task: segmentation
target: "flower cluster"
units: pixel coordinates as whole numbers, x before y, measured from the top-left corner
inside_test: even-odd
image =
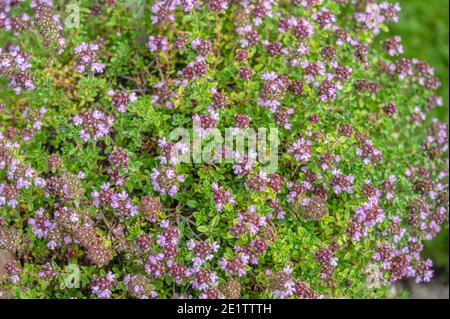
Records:
[[[46,47],[55,48],[59,54],[63,53],[64,49],[66,45],[66,41],[64,35],[64,31],[61,20],[60,16],[54,14],[51,7],[45,3],[36,3],[36,6],[34,8],[35,12],[34,17],[34,24],[41,35],[43,39],[44,44]]]
[[[381,161],[381,157],[382,157],[381,151],[374,147],[374,146],[371,140],[367,139],[365,135],[362,133],[358,133],[357,135],[357,139],[360,144],[360,145],[356,150],[356,154],[362,158],[364,163],[365,164],[367,165],[371,163],[377,164],[376,163]]]
[[[138,207],[135,205],[133,203],[129,197],[129,195],[126,191],[116,192],[112,189],[111,190],[110,184],[106,183],[101,185],[100,191],[95,190],[91,193],[92,199],[92,203],[97,207],[107,207],[113,210],[118,215],[126,218],[130,218],[139,214]]]
[[[198,78],[202,78],[205,77],[208,70],[208,65],[204,58],[204,57],[199,56],[193,61],[189,62],[183,70],[179,71],[179,75],[183,78],[183,84],[187,84],[189,80],[194,80]]]
[[[33,77],[27,70],[32,67],[28,59],[29,55],[25,52],[21,51],[18,47],[9,47],[5,49],[0,48],[0,75],[5,78],[6,78],[9,83],[9,85],[17,94],[21,93],[23,89],[30,90],[34,90],[35,86],[33,82]]]
[[[332,274],[335,270],[335,268],[337,265],[337,258],[333,257],[333,250],[329,248],[320,248],[315,254],[315,259],[316,261],[319,265],[321,269],[321,275],[320,273],[321,278],[326,278]],[[336,247],[331,247],[334,248]]]
[[[86,257],[92,264],[102,266],[107,264],[112,258],[112,249],[104,243],[103,238],[98,233],[98,229],[92,226],[92,225],[83,214],[78,213],[72,209],[65,207],[55,212],[55,225],[54,232],[52,232],[47,235],[50,247],[55,248],[63,243],[70,244],[72,241],[70,236],[85,249]],[[65,234],[71,234],[68,238]],[[60,242],[56,242],[58,239]]]
[[[232,227],[231,232],[238,238],[246,234],[251,234],[255,235],[260,231],[260,227],[266,225],[266,218],[258,216],[256,212],[256,206],[252,205],[248,207],[248,211],[243,213],[239,213],[236,219],[237,223]]]
[[[196,132],[200,137],[205,137],[212,131],[210,130],[216,128],[218,120],[219,120],[218,114],[212,111],[211,115],[205,114],[196,114],[192,116],[192,119],[194,123]]]
[[[312,142],[302,137],[297,140],[293,145],[289,147],[288,152],[292,154],[297,162],[306,162],[310,160],[312,155]]]
[[[128,95],[127,93],[122,91],[115,92],[112,90],[108,90],[108,95],[111,99],[112,103],[117,109],[120,113],[122,113],[126,112],[126,109],[129,104],[135,102],[137,99],[136,93],[132,92]]]
[[[193,259],[193,265],[194,269],[199,269],[201,265],[207,261],[211,261],[214,257],[214,252],[217,252],[219,246],[216,242],[212,243],[210,243],[206,241],[200,241],[196,242],[192,240],[190,240],[187,244],[188,249],[193,251],[195,256]]]
[[[165,137],[158,140],[158,145],[161,150],[161,155],[159,158],[160,163],[163,165],[173,165],[177,164],[180,160],[182,156],[189,152],[189,147],[186,143],[180,142],[176,143],[168,142]]]
[[[273,295],[278,298],[286,298],[294,294],[295,281],[292,275],[293,270],[290,266],[286,266],[285,268],[280,271],[274,272],[268,269],[265,274],[270,277],[270,285]]]
[[[216,287],[218,284],[217,280],[218,278],[217,274],[208,269],[202,268],[195,271],[191,283],[193,287],[194,288],[202,291],[206,291],[210,288]]]
[[[179,183],[184,182],[184,175],[178,175],[176,171],[173,167],[164,166],[159,169],[154,168],[151,174],[151,182],[154,189],[159,192],[163,195],[167,195],[171,196],[175,195],[178,191],[179,186],[178,185]]]
[[[150,280],[146,277],[142,275],[131,275],[127,274],[124,279],[124,283],[128,293],[132,298],[141,299],[149,299],[156,298],[157,294],[152,288]]]
[[[170,100],[177,95],[173,92],[169,86],[163,81],[159,81],[161,82],[157,82],[154,86],[154,92],[151,98],[155,106],[158,107],[164,106],[169,109],[173,109],[173,102]]]
[[[77,64],[76,70],[80,73],[86,73],[90,72],[95,73],[104,73],[105,65],[100,62],[99,57],[98,50],[100,49],[100,45],[98,42],[94,42],[88,43],[84,42],[77,46],[74,51],[78,65]]]
[[[213,189],[214,192],[212,197],[215,203],[216,210],[220,212],[223,208],[223,206],[227,204],[231,204],[235,203],[235,199],[233,198],[229,192],[223,189],[218,186],[218,183],[212,183],[211,185]]]
[[[239,257],[233,257],[228,259],[222,258],[219,262],[220,266],[225,272],[236,275],[243,276],[246,274],[246,265],[248,261],[247,255],[243,255]]]
[[[81,114],[73,117],[72,120],[73,124],[82,127],[79,134],[82,139],[87,142],[91,139],[96,140],[104,136],[108,136],[110,129],[115,119],[111,116],[107,116],[104,112],[97,110],[93,111],[88,111]]]
[[[115,280],[115,276],[110,270],[107,275],[94,278],[91,282],[90,285],[92,293],[96,295],[98,298],[103,299],[109,299],[111,296],[111,290],[113,289]]]
[[[371,197],[368,201],[363,203],[362,205],[355,209],[353,221],[350,224],[347,231],[354,241],[359,241],[363,237],[367,236],[368,232],[368,228],[373,227],[378,224],[382,222],[385,218],[385,214],[379,205],[378,198],[376,197]]]
[[[42,189],[45,185],[45,180],[37,175],[36,171],[26,162],[21,159],[20,154],[17,154],[19,148],[19,144],[10,141],[0,133],[0,170],[6,177],[4,181],[0,182],[0,207],[6,205],[15,209],[19,203],[19,197],[21,190],[29,188],[34,185]]]
[[[108,170],[109,175],[110,173],[111,179],[119,186],[123,186],[124,182],[128,168],[129,158],[127,152],[120,148],[115,150],[109,154],[108,159],[111,165],[111,166]]]
[[[161,203],[159,199],[160,198],[155,198],[148,196],[142,196],[140,202],[139,211],[143,213],[144,214],[146,219],[151,221],[155,223],[157,220],[157,216],[160,211],[161,213],[162,207]]]
[[[148,45],[150,52],[165,51],[169,50],[168,49],[168,42],[167,38],[160,36],[155,36],[151,35],[148,39]]]
[[[261,79],[265,82],[264,83],[260,91],[260,95],[258,101],[258,105],[264,106],[270,109],[273,114],[280,105],[282,105],[280,101],[288,89],[290,84],[289,80],[286,76],[282,76],[274,72],[268,73],[266,72],[261,75]]]
[[[9,279],[12,283],[18,283],[20,280],[20,275],[22,272],[22,270],[19,263],[17,261],[13,260],[8,262],[4,265],[4,270]]]

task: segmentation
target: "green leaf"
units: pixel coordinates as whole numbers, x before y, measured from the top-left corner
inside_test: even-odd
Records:
[[[191,208],[195,208],[198,207],[198,202],[194,200],[188,200],[186,203],[187,206]]]
[[[217,215],[212,219],[211,224],[211,228],[213,228],[219,224],[220,219],[220,215]]]
[[[204,233],[208,232],[209,228],[206,226],[201,226],[197,227],[197,230],[202,233]]]

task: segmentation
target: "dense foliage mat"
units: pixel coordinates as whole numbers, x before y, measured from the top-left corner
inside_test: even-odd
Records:
[[[404,58],[401,37],[378,37],[398,20],[399,4],[366,0],[224,0],[98,1],[4,0],[0,1],[0,254],[9,256],[2,270],[1,293],[18,298],[356,298],[389,297],[389,287],[401,278],[413,278],[418,282],[429,281],[433,275],[432,261],[421,257],[424,241],[432,239],[448,222],[448,124],[426,116],[443,101],[435,92],[441,85],[431,66],[422,60]]]

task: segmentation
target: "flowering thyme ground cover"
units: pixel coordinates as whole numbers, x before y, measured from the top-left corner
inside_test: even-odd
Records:
[[[441,86],[432,66],[422,60],[402,57],[406,50],[399,35],[382,40],[380,35],[398,22],[399,4],[384,1],[310,0],[243,0],[78,1],[76,5],[54,0],[1,0],[0,13],[0,252],[6,259],[0,284],[1,295],[18,298],[362,298],[389,297],[389,286],[405,277],[423,283],[433,278],[433,261],[422,257],[423,243],[434,238],[448,222],[448,124],[426,115],[443,104],[436,91]],[[265,130],[272,132],[268,143],[254,150],[247,140],[244,153],[226,145],[210,148],[212,135],[231,133],[234,138]],[[260,160],[275,148],[269,168]],[[188,132],[188,137],[172,141],[173,132]]]

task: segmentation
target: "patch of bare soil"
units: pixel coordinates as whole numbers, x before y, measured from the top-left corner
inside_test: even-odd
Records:
[[[0,278],[2,278],[4,274],[4,265],[8,262],[14,259],[14,257],[12,254],[5,250],[1,250],[0,248]],[[0,289],[0,299],[8,298],[11,297],[10,292],[6,291],[1,291]]]
[[[443,274],[441,273],[435,277],[428,283],[422,283],[418,284],[413,280],[403,280],[398,286],[399,289],[407,290],[409,293],[409,299],[449,299],[449,291],[448,274]]]

